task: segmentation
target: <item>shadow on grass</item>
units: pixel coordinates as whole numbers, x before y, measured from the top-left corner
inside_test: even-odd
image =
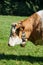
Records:
[[[24,61],[28,61],[32,63],[35,62],[43,62],[43,57],[37,57],[31,56],[21,55],[17,56],[19,55],[10,55],[0,54],[0,60],[4,59],[2,60],[6,59],[4,60],[17,60],[22,61],[20,60]]]

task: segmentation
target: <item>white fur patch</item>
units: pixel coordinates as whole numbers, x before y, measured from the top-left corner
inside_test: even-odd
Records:
[[[22,39],[21,39],[17,36],[15,37],[10,37],[9,41],[9,45],[12,46],[14,46],[18,44],[22,44]]]
[[[43,28],[43,10],[39,10],[41,11],[36,12],[40,17],[41,18],[42,26]]]

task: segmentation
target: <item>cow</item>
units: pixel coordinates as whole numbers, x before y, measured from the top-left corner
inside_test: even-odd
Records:
[[[11,46],[15,46],[17,44],[22,44],[20,45],[25,46],[26,41],[30,40],[35,43],[36,40],[41,38],[43,41],[43,10],[41,10],[33,14],[26,19],[23,20],[18,23],[13,23],[11,28],[11,32],[8,45]]]

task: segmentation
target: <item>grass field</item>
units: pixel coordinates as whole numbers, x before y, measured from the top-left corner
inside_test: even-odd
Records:
[[[27,42],[25,47],[20,47],[22,46],[18,45],[14,47],[9,47],[8,45],[8,41],[11,27],[11,25],[13,22],[17,22],[26,18],[26,17],[12,16],[0,16],[0,65],[43,65],[43,45],[40,45],[36,46],[31,42],[29,41]]]

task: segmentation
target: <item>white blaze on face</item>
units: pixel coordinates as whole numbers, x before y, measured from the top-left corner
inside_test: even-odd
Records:
[[[9,39],[9,43],[8,43],[10,46],[14,46],[18,44],[22,44],[22,39],[21,39],[17,36],[15,37],[10,37]]]
[[[16,29],[16,28],[13,27],[12,29],[12,33],[15,33]]]

